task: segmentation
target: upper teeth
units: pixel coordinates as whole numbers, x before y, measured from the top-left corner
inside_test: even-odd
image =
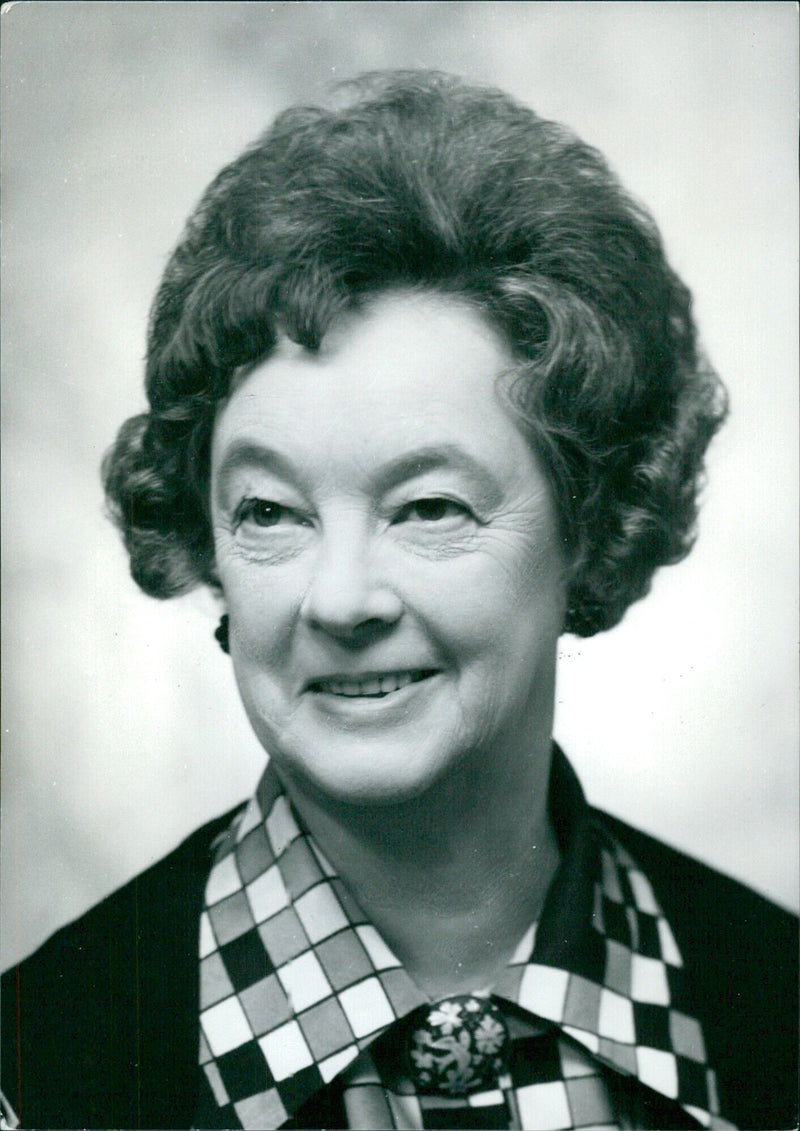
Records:
[[[411,683],[424,678],[425,673],[405,671],[372,676],[359,680],[344,680],[334,679],[317,681],[313,686],[315,690],[337,695],[354,697],[363,696],[381,696],[398,690]]]

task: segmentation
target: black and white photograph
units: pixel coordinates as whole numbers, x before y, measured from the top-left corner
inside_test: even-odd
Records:
[[[524,1131],[789,1129],[798,1127],[799,736],[798,17],[791,1],[323,0],[18,0],[0,9],[2,232],[2,1051],[2,1128],[505,1129]]]

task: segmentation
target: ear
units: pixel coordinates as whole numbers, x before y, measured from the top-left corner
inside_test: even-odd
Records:
[[[219,644],[224,653],[229,654],[229,618],[226,612],[221,617],[219,624],[214,633],[215,638]]]
[[[214,572],[207,582],[207,587],[213,602],[220,616],[218,625],[214,632],[214,636],[224,653],[229,654],[229,619],[223,586]]]
[[[212,548],[205,556],[205,560],[202,563],[202,581],[214,599],[216,603],[224,602],[224,594],[222,584],[219,577],[216,565],[215,555]]]
[[[224,592],[221,584],[215,576],[210,576],[206,573],[203,584],[192,592],[191,599],[193,604],[205,620],[212,622],[219,622],[220,618],[224,618],[227,625],[227,607]],[[219,624],[213,634],[225,651],[227,651],[220,636]]]

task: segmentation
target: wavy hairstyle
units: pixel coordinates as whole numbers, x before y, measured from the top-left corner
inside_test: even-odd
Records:
[[[209,452],[216,407],[228,392],[234,371],[268,356],[280,332],[311,351],[317,349],[333,318],[383,290],[411,287],[457,295],[473,303],[502,334],[518,363],[506,396],[551,477],[570,565],[567,631],[587,636],[617,624],[629,605],[647,592],[655,568],[680,560],[692,545],[704,451],[727,411],[723,386],[698,353],[689,292],[669,267],[654,222],[623,190],[598,152],[503,94],[433,72],[390,72],[361,78],[343,88],[338,106],[288,109],[256,143],[215,178],[199,204],[166,268],[150,317],[146,377],[149,411],[125,422],[103,465],[109,508],[125,536],[134,580],[148,594],[167,598],[202,583],[217,585],[208,508]]]

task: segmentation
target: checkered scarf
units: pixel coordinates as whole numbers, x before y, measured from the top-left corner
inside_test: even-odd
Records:
[[[491,992],[511,1023],[512,1051],[508,1070],[495,1088],[459,1099],[418,1096],[392,1054],[409,1013],[430,1004],[362,912],[309,835],[301,829],[274,772],[268,767],[252,800],[217,841],[200,924],[200,1055],[204,1095],[194,1123],[198,1127],[277,1128],[291,1123],[300,1108],[334,1081],[342,1088],[349,1127],[512,1127],[560,1129],[583,1127],[666,1126],[651,1119],[678,1118],[670,1126],[732,1127],[719,1115],[714,1071],[707,1064],[702,1028],[691,1012],[679,950],[647,879],[632,858],[587,807],[577,780],[557,748],[551,783],[551,816],[562,843],[562,860],[538,922],[526,934]]]

